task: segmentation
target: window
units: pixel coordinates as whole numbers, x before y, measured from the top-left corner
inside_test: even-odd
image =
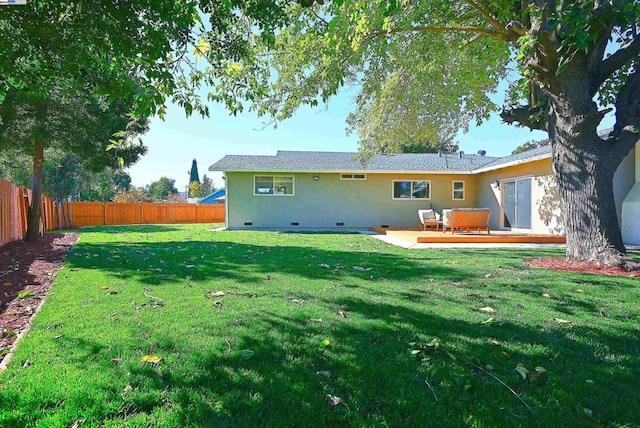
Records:
[[[283,196],[281,195],[292,196],[294,193],[294,176],[254,176],[254,195],[270,195]]]
[[[393,199],[430,199],[430,181],[393,181]]]
[[[463,181],[453,181],[453,200],[464,200],[465,198],[465,182]]]
[[[341,174],[341,180],[366,180],[366,174]]]

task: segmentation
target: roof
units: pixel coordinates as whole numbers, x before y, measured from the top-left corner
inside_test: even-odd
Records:
[[[219,189],[214,192],[206,196],[201,198],[198,203],[207,203],[208,201],[212,201],[220,199],[220,197],[224,197],[225,193],[225,189]]]
[[[474,169],[473,173],[478,173],[501,168],[534,161],[551,157],[551,149],[550,145],[547,145],[525,151],[517,154],[511,155],[505,157],[497,158],[493,161],[484,165],[481,167]]]
[[[465,154],[461,156],[457,154],[411,154],[375,155],[364,162],[357,158],[358,153],[348,152],[281,151],[274,156],[229,155],[210,166],[209,170],[217,171],[254,172],[290,172],[324,173],[333,172],[403,173],[470,173],[475,169],[493,162],[500,158],[471,154]]]

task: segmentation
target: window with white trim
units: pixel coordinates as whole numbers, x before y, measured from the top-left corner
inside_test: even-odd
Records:
[[[395,200],[412,200],[419,199],[421,200],[430,199],[430,181],[411,181],[393,180],[393,193],[392,198]]]
[[[452,196],[453,200],[464,200],[465,198],[465,182],[463,181],[453,181],[452,186]]]
[[[293,196],[294,192],[294,176],[260,176],[256,175],[254,178],[254,195],[259,196]]]
[[[366,174],[362,174],[350,173],[346,174],[342,173],[340,177],[341,180],[366,180]]]

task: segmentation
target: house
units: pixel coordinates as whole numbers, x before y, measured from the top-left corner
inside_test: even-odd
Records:
[[[357,159],[357,153],[296,151],[278,151],[275,156],[226,156],[209,167],[210,171],[224,171],[227,191],[226,222],[227,229],[367,229],[373,227],[417,227],[417,209],[433,208],[440,212],[446,208],[469,207],[486,207],[491,209],[490,228],[498,230],[520,230],[532,233],[562,234],[562,213],[558,189],[552,173],[550,146],[545,146],[507,157],[490,157],[481,152],[477,154],[414,154],[376,155],[364,163]],[[628,194],[640,201],[640,149],[633,149],[619,167],[614,177],[615,203],[626,243],[640,243],[640,207],[626,198]]]
[[[220,189],[200,199],[199,202],[201,204],[224,204],[225,202],[225,189]]]

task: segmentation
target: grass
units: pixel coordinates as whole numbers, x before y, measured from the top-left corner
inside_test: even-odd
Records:
[[[559,250],[403,250],[362,235],[249,232],[212,232],[210,225],[87,228],[58,277],[28,336],[20,343],[9,369],[0,376],[0,426],[66,426],[479,426],[640,426],[640,288],[636,279],[554,272],[528,268],[521,261],[527,257],[560,256]],[[530,370],[540,366],[548,371],[530,384],[515,369],[519,363]],[[163,358],[159,365],[140,361],[146,354]],[[343,401],[334,406],[327,402],[334,396]],[[225,296],[206,296],[221,290]]]

